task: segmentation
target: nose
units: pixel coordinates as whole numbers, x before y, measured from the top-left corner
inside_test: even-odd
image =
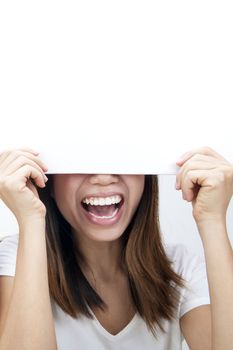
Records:
[[[108,174],[93,174],[95,175],[91,175],[89,181],[91,185],[95,185],[97,184],[101,185],[105,185],[105,186],[113,183],[117,183],[119,180],[118,175]]]

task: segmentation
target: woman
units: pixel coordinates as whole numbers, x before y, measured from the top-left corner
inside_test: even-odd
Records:
[[[189,256],[182,245],[164,247],[161,241],[158,214],[158,185],[156,176],[131,175],[65,174],[49,175],[49,180],[46,187],[47,178],[44,173],[48,170],[38,157],[38,153],[28,149],[3,152],[0,156],[0,196],[14,214],[19,224],[19,234],[0,243],[0,262],[1,268],[0,287],[0,344],[2,350],[17,349],[43,350],[60,349],[172,349],[181,349],[182,334],[191,349],[230,349],[233,342],[233,255],[226,228],[226,213],[233,191],[233,166],[212,149],[206,147],[187,152],[177,164],[180,168],[177,177],[177,190],[182,190],[183,198],[192,202],[194,216],[203,244],[208,280],[208,284],[205,273],[205,264],[196,256]],[[16,268],[14,272],[14,258],[17,250]],[[209,303],[208,286],[211,304]]]

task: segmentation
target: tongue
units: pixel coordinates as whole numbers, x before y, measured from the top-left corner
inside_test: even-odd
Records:
[[[92,205],[88,205],[88,211],[98,216],[111,216],[114,212],[116,208],[115,204],[111,204],[113,205],[106,205],[102,206],[98,205],[97,206]]]

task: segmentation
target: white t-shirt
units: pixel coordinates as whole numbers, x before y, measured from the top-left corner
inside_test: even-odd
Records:
[[[180,328],[179,321],[180,317],[190,310],[200,305],[210,304],[210,300],[206,270],[205,261],[202,255],[192,253],[182,244],[173,245],[165,244],[165,252],[172,263],[173,270],[182,275],[188,283],[188,288],[184,288],[180,290],[181,294],[179,306],[176,315],[176,320],[171,322],[165,321],[163,323],[166,333],[158,332],[157,341],[153,336],[142,319],[137,312],[125,328],[116,335],[111,334],[103,328],[93,313],[94,319],[92,320],[85,316],[75,319],[67,314],[52,300],[52,305],[58,350],[75,350],[79,349],[108,350],[150,350],[154,349],[163,350],[180,350],[182,347],[183,336]],[[18,243],[18,234],[4,237],[0,244],[0,275],[14,276]]]

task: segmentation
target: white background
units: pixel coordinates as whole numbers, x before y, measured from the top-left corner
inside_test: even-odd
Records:
[[[191,149],[209,145],[233,163],[233,150],[231,121],[233,114],[233,20],[233,3],[227,0],[215,1],[200,0],[192,1],[117,0],[117,2],[108,0],[62,1],[43,0],[36,2],[29,0],[15,1],[0,1],[0,109],[1,127],[0,152],[6,148],[31,147],[39,151],[42,159],[48,165],[50,173],[68,172],[89,173],[175,174],[177,169],[173,164],[181,154]],[[182,242],[192,250],[201,249],[201,242],[191,212],[191,204],[182,200],[181,193],[174,190],[175,178],[169,175],[160,177],[161,189],[161,222],[165,237],[169,241]],[[11,234],[18,230],[13,216],[1,205],[0,212],[0,235]],[[232,203],[228,213],[229,236],[233,242]]]

